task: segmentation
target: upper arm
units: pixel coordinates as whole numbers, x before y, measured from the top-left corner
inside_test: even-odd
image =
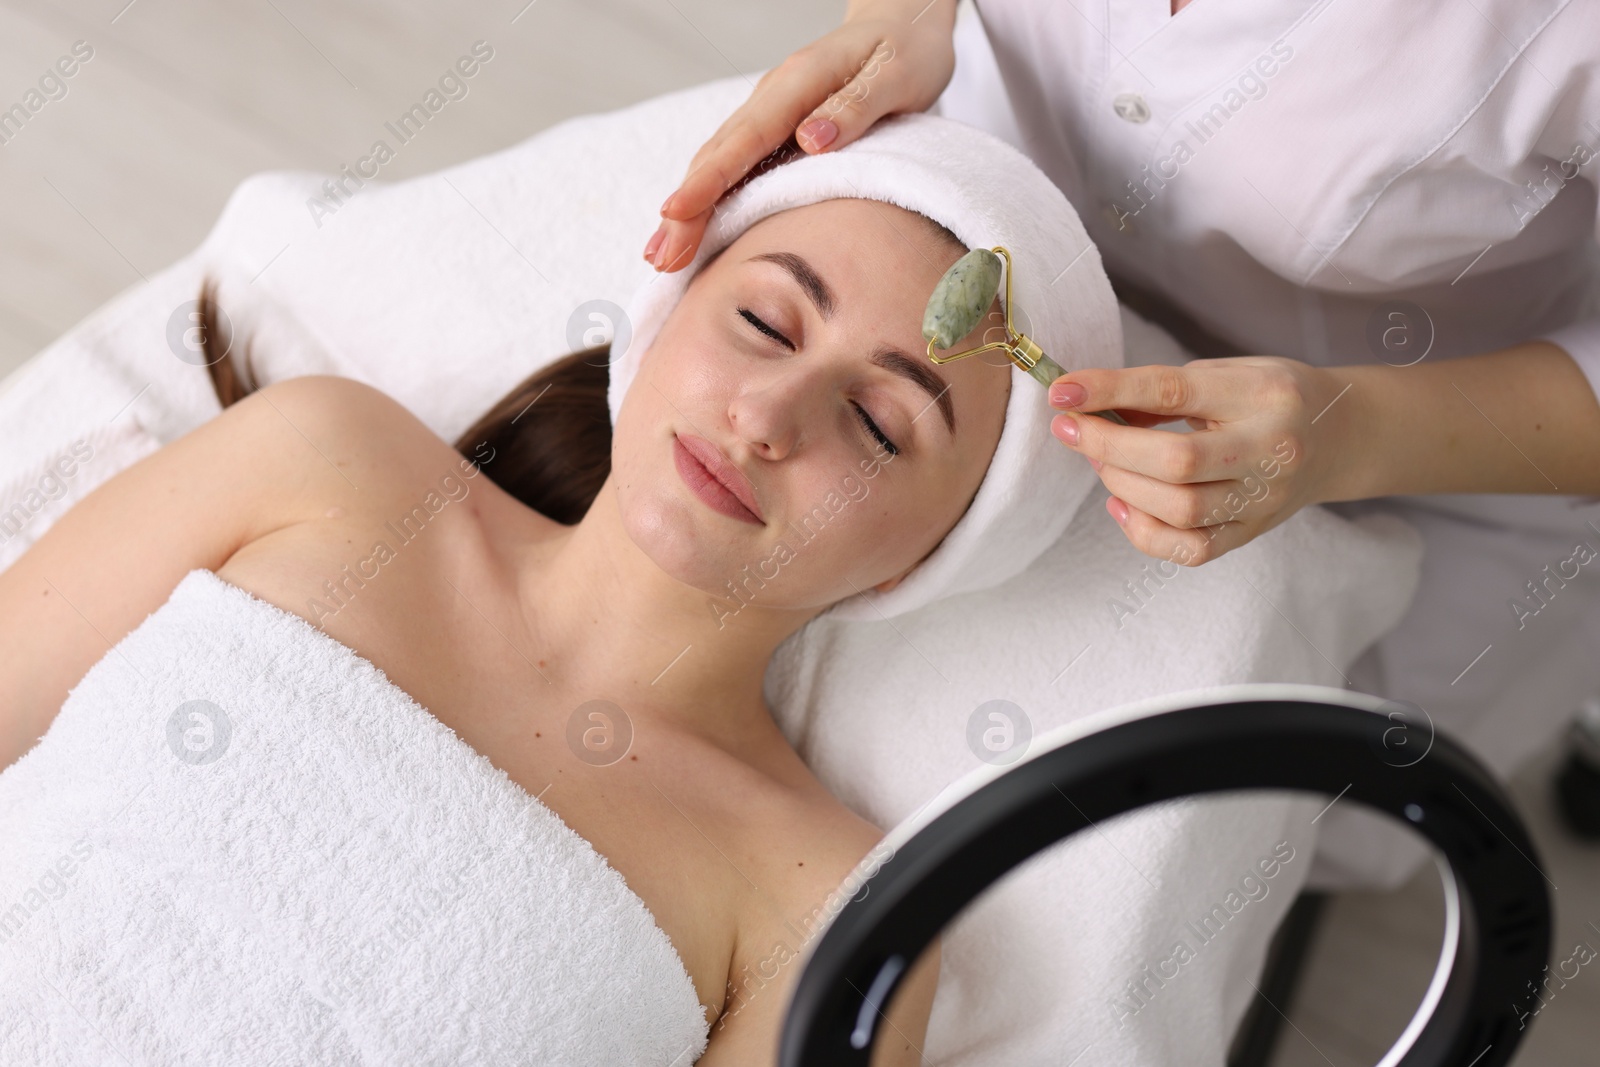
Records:
[[[787,1011],[789,997],[798,975],[798,952],[786,959],[788,954],[780,950],[767,952],[764,972],[759,965],[743,968],[729,980],[752,991],[730,997],[723,1017],[711,1026],[711,1041],[696,1067],[776,1067],[778,1043]],[[871,1067],[921,1067],[928,1021],[938,979],[941,943],[934,939],[899,984],[875,1032]]]
[[[105,652],[163,603],[183,576],[194,568],[218,569],[244,544],[304,517],[321,490],[340,475],[310,440],[319,437],[319,411],[359,384],[318,376],[288,380],[262,389],[107,480],[78,502],[0,575],[0,741],[0,770],[22,756],[47,730],[68,693]]]
[[[853,876],[868,872],[864,866],[882,842],[883,832],[828,797],[829,818],[819,814],[814,804],[799,808],[800,816],[776,836],[790,844],[767,864],[750,865],[757,883],[766,891],[751,889],[753,912],[761,919],[750,929],[741,929],[729,967],[728,998],[721,1018],[715,1022],[706,1054],[697,1062],[703,1067],[774,1067],[788,1004],[809,941],[798,940],[801,930],[811,939],[820,936],[829,905],[838,903],[838,895],[862,884]],[[901,979],[875,1031],[872,1067],[921,1067],[925,1035],[939,976],[940,942],[935,937]],[[794,861],[801,855],[807,860],[802,866]]]

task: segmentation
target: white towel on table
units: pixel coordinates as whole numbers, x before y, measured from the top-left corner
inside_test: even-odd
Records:
[[[708,1025],[676,950],[621,874],[557,816],[400,690],[375,666],[306,622],[202,570],[182,579],[169,601],[114,647],[75,687],[43,740],[0,775],[0,1064],[36,1067],[92,1063],[160,1067],[240,1065],[535,1065],[688,1067],[705,1047]]]

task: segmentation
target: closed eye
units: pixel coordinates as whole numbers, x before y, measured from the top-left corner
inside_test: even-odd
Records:
[[[739,311],[740,315],[760,332],[778,341],[793,352],[795,345],[785,336],[762,320],[747,308],[740,307]]]
[[[877,443],[891,454],[896,456],[900,454],[900,450],[880,429],[867,411],[858,404],[852,402],[860,417],[860,421],[867,432]],[[779,342],[792,352],[796,346],[789,339],[764,321],[747,308],[739,307],[739,314],[759,332]]]
[[[869,434],[885,449],[892,455],[899,455],[898,447],[884,435],[863,407],[852,402],[853,405],[859,413],[862,421]]]

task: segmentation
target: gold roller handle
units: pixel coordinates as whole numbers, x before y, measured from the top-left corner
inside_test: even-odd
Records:
[[[1064,369],[1047,355],[1026,335],[1019,335],[1017,342],[1012,348],[1011,357],[1014,363],[1027,371],[1030,376],[1047,388],[1057,379],[1066,373]],[[1108,410],[1086,413],[1125,426],[1131,425],[1113,410]],[[1031,366],[1020,357],[1031,359]]]

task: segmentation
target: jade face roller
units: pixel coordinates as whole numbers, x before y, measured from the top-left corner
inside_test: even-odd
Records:
[[[1004,351],[1013,363],[1046,387],[1066,372],[1030,338],[1013,327],[1011,289],[1012,261],[1008,250],[1000,245],[991,249],[971,249],[946,272],[934,289],[926,306],[922,327],[923,336],[928,342],[927,355],[934,364],[941,365],[960,358],[996,349]],[[1005,257],[1004,276],[1006,289],[1004,339],[944,356],[935,355],[935,348],[947,348],[972,331],[982,319],[999,290],[1002,274],[1001,256]],[[1089,413],[1123,425],[1129,424],[1112,410]]]

